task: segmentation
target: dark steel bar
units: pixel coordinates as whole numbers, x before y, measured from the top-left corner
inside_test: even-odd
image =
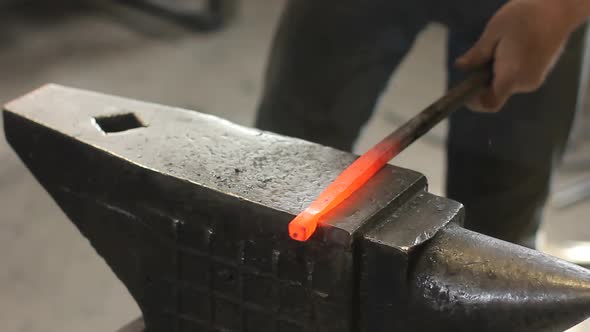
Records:
[[[410,144],[429,130],[453,111],[464,103],[464,101],[484,86],[489,79],[490,74],[484,70],[474,74],[464,82],[451,90],[448,94],[368,150],[343,171],[318,197],[289,224],[289,234],[294,240],[307,241],[313,234],[318,224],[330,210],[344,203],[349,196],[358,190],[392,159],[400,153]]]
[[[431,130],[435,126],[463,105],[466,101],[483,88],[489,83],[492,77],[492,73],[490,69],[486,67],[473,73],[465,80],[456,86],[449,90],[447,94],[401,126],[383,140],[395,142],[400,146],[399,152],[401,152],[415,141]]]

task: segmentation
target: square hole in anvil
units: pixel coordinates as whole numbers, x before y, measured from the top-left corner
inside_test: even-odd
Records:
[[[100,130],[107,134],[112,133],[117,133],[127,131],[133,129],[139,128],[146,127],[136,115],[132,113],[122,113],[120,114],[115,114],[111,115],[94,117],[93,119]]]

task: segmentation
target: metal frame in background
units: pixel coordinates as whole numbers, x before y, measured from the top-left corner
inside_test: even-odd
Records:
[[[582,65],[576,115],[571,134],[566,150],[566,154],[560,170],[567,173],[584,173],[590,170],[590,160],[586,154],[588,151],[580,148],[590,140],[589,130],[590,128],[590,83],[589,79],[590,75],[590,25],[587,24],[583,31],[584,35],[579,46],[580,48]],[[559,209],[564,209],[579,203],[587,201],[590,197],[590,176],[586,176],[576,180],[555,191],[552,196],[552,204]]]
[[[173,3],[169,5],[151,0],[117,0],[119,3],[132,6],[158,16],[166,18],[190,29],[202,31],[212,31],[217,30],[225,26],[234,16],[237,10],[237,6],[238,0],[202,0],[206,2],[206,9],[200,12],[188,12],[179,8],[175,7]]]

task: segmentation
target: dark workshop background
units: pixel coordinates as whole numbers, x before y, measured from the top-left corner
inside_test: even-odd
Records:
[[[204,33],[178,24],[174,21],[108,0],[76,1],[0,1],[0,102],[4,103],[46,83],[51,82],[211,113],[244,125],[252,125],[269,44],[284,0],[242,0],[236,14],[224,29]],[[24,167],[2,138],[0,142],[0,331],[12,332],[114,331],[138,315],[139,311],[122,285]],[[555,196],[548,209],[546,221],[538,240],[539,249],[581,263],[590,263],[590,199],[588,195],[590,179],[590,136],[588,111],[583,107],[565,164],[556,180]],[[376,115],[366,129],[356,149],[361,152],[443,92],[445,80],[443,51],[446,35],[444,27],[432,24],[420,37],[415,48],[392,81]],[[427,175],[433,192],[441,195],[443,184],[443,153],[445,128],[443,124],[395,160],[395,164],[421,171]],[[574,331],[590,331],[590,325]],[[178,3],[198,0],[167,0]]]

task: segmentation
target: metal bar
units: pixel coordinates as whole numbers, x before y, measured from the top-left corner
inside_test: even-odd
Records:
[[[461,106],[469,98],[488,84],[492,74],[489,69],[485,68],[474,73],[467,79],[452,89],[443,97],[389,135],[357,159],[332,182],[317,198],[313,203],[292,220],[289,226],[289,234],[295,241],[307,241],[314,233],[318,224],[327,213],[339,205],[361,187],[393,158]]]

